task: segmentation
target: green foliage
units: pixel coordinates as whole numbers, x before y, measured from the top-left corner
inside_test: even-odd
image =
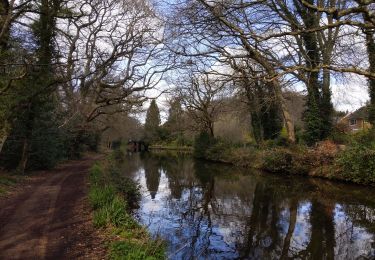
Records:
[[[304,139],[307,145],[312,145],[317,142],[325,139],[331,135],[332,129],[332,122],[333,106],[331,100],[331,94],[329,90],[324,90],[319,94],[322,82],[316,82],[309,87],[308,88],[308,93],[306,105],[307,106],[304,115],[305,128]]]
[[[103,169],[101,165],[97,163],[96,163],[91,167],[90,172],[90,181],[92,185],[98,185],[101,181],[102,183],[103,173]]]
[[[21,109],[18,114],[13,120],[13,126],[2,152],[2,159],[0,163],[3,166],[9,169],[16,169],[21,158],[22,150],[24,146],[24,142],[27,141],[29,145],[28,154],[28,162],[27,167],[30,169],[49,169],[55,166],[58,161],[64,158],[63,140],[61,137],[62,130],[58,128],[56,116],[56,103],[46,97],[40,97],[36,100],[34,100],[34,104],[27,109]]]
[[[112,155],[115,160],[120,162],[123,161],[124,157],[125,157],[125,153],[123,148],[120,146],[119,148],[115,149],[114,148],[113,154],[114,155]]]
[[[215,139],[206,132],[204,131],[203,131],[195,138],[194,145],[194,151],[193,153],[194,157],[199,158],[206,158],[207,156],[206,151],[216,142]]]
[[[266,170],[271,172],[280,173],[289,173],[291,169],[292,165],[292,161],[293,157],[290,151],[286,149],[279,149],[275,148],[267,152],[264,158],[263,166],[261,167]]]
[[[262,106],[262,115],[261,117],[263,128],[264,139],[266,140],[270,139],[274,139],[278,137],[280,132],[282,128],[282,119],[279,106],[274,102],[273,101],[271,105],[268,105],[265,101],[264,103],[266,104]]]
[[[338,155],[336,159],[336,164],[338,165],[343,178],[346,180],[364,184],[375,183],[375,130],[369,131],[363,131],[358,133],[354,135],[352,140],[345,150]]]
[[[317,103],[310,100],[308,100],[307,104],[307,108],[304,114],[305,129],[304,138],[305,142],[309,145],[311,145],[318,141],[322,139],[322,133],[323,123],[318,104]]]
[[[74,159],[81,158],[83,152],[90,151],[97,152],[100,141],[100,133],[94,129],[89,128],[85,129],[80,129],[78,122],[74,122],[66,128],[60,137],[63,141],[64,145],[62,149],[65,155],[65,158]]]
[[[211,145],[206,149],[204,158],[215,161],[230,162],[231,160],[231,152],[232,144],[223,140],[219,139],[216,139],[208,145]]]
[[[145,137],[146,141],[151,143],[156,141],[160,139],[159,137],[160,125],[161,122],[159,109],[157,105],[155,100],[152,100],[149,108],[147,111],[145,123],[145,132],[146,136]]]
[[[341,153],[336,160],[337,164],[341,167],[342,174],[345,180],[352,181],[356,183],[362,183],[364,184],[375,183],[375,149],[371,149],[367,147],[360,144],[356,144]]]
[[[111,184],[112,182],[115,187],[117,192],[119,192],[125,199],[126,204],[129,209],[137,208],[138,207],[138,203],[141,198],[140,187],[135,181],[130,178],[123,175],[115,164],[113,164],[109,166],[108,171],[110,174]]]
[[[231,162],[235,165],[243,167],[250,167],[257,168],[259,164],[260,154],[259,150],[253,146],[248,146],[250,147],[244,147],[232,148],[230,158],[231,158]]]
[[[128,241],[116,241],[111,244],[110,253],[109,258],[117,260],[152,260],[165,259],[164,247],[160,241],[156,241],[151,243],[147,242],[143,244],[135,243]]]
[[[115,191],[114,187],[110,185],[105,185],[107,186],[94,186],[90,189],[89,196],[89,200],[91,205],[94,210],[97,209],[102,208],[107,205],[111,203],[115,197]]]
[[[261,168],[267,171],[275,173],[296,174],[302,175],[306,174],[310,171],[312,167],[311,158],[306,149],[302,146],[296,146],[291,148],[277,147],[264,151],[263,156],[263,162]]]
[[[284,125],[281,130],[278,136],[274,141],[275,146],[281,146],[286,147],[291,144],[290,143],[288,137],[288,135],[286,127]]]

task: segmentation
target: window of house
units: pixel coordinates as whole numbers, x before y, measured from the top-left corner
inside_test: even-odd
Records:
[[[352,125],[356,125],[357,124],[357,120],[355,119],[350,119],[349,124]]]

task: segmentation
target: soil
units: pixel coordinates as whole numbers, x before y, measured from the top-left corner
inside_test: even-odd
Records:
[[[0,198],[0,259],[105,259],[105,248],[104,237],[92,226],[91,211],[87,198],[88,186],[88,171],[94,161],[100,159],[101,155],[91,155],[80,160],[66,162],[53,170],[40,172],[22,183],[11,196]]]

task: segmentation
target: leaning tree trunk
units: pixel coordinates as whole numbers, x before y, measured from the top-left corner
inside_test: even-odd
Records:
[[[0,155],[1,153],[3,148],[6,141],[8,137],[8,133],[4,131],[5,132],[1,134],[0,139]]]
[[[279,82],[274,80],[273,82],[273,86],[275,93],[276,98],[280,105],[284,121],[284,122],[287,132],[289,142],[294,143],[295,143],[296,139],[295,134],[294,123],[287,107],[286,101],[283,95],[282,94],[281,87],[279,83]]]

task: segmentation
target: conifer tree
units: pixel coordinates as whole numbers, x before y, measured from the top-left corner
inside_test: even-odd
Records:
[[[154,142],[158,140],[159,127],[161,122],[159,109],[157,105],[155,100],[152,100],[152,101],[146,115],[145,127],[145,131],[146,139],[149,142]]]

